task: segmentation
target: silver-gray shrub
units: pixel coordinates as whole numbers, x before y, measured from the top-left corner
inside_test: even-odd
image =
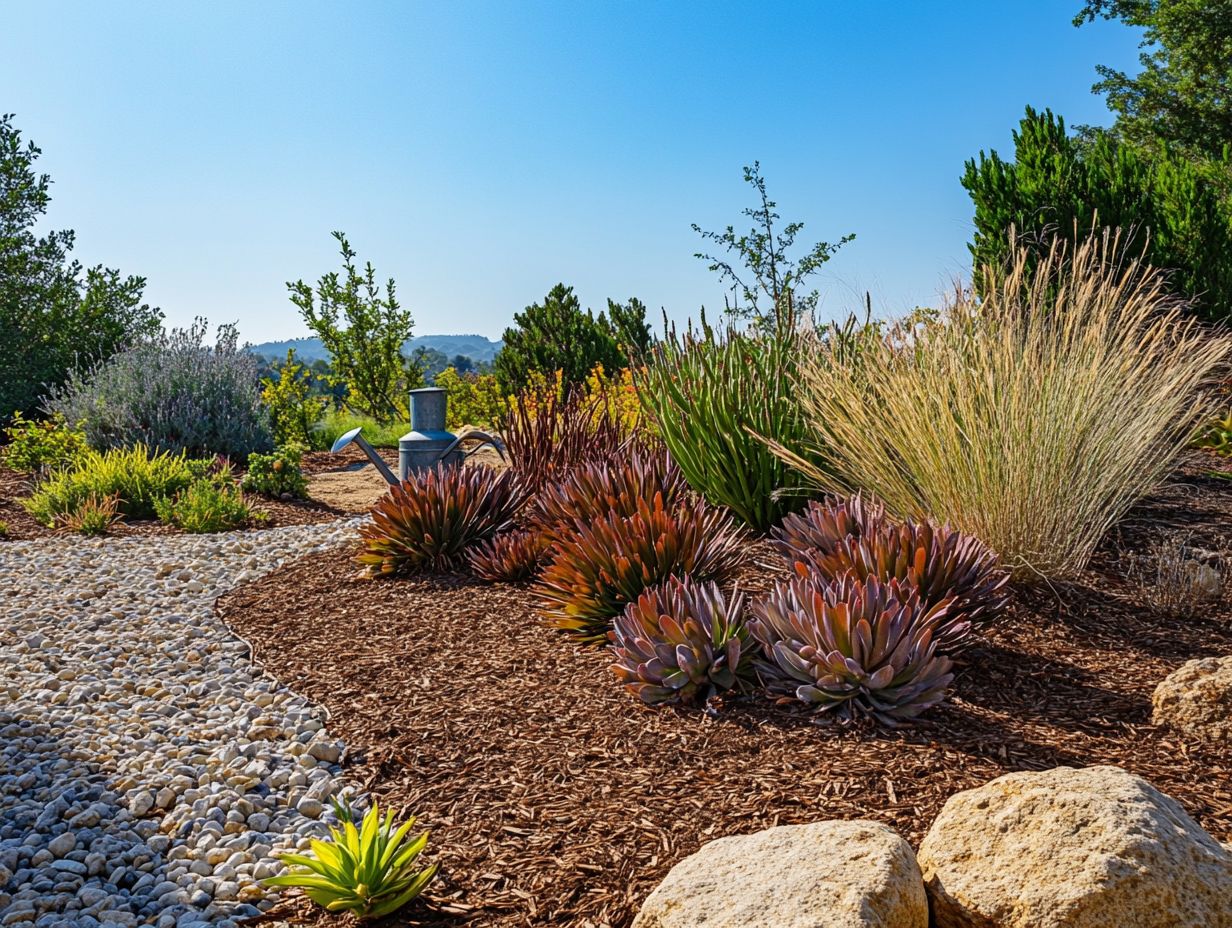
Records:
[[[214,346],[205,345],[207,322],[199,317],[189,329],[164,330],[159,337],[124,350],[88,371],[73,374],[64,386],[54,391],[46,402],[48,412],[62,412],[69,422],[81,422],[90,445],[99,449],[131,446],[138,441],[154,448],[196,456],[222,454],[243,457],[254,451],[268,451],[273,445],[268,413],[261,400],[257,357],[239,348],[235,325],[220,325]]]

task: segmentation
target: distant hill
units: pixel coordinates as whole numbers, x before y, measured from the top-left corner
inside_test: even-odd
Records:
[[[426,335],[412,338],[405,347],[407,355],[421,346],[437,350],[451,358],[457,355],[463,355],[477,362],[492,362],[503,342],[490,340],[483,336],[474,334],[465,335]],[[289,349],[294,348],[300,361],[328,360],[328,354],[318,337],[308,337],[283,341],[272,341],[248,346],[249,351],[266,357],[283,358]]]

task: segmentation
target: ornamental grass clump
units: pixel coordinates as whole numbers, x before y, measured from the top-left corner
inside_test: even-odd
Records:
[[[482,579],[495,582],[516,582],[530,579],[537,574],[545,562],[550,544],[541,532],[530,530],[516,529],[498,535],[491,539],[477,544],[467,551],[466,558],[471,571]]]
[[[660,493],[652,501],[638,500],[631,516],[611,512],[587,524],[576,524],[571,536],[557,543],[552,559],[542,573],[535,588],[546,623],[591,643],[605,641],[611,621],[644,591],[673,577],[687,576],[698,582],[727,580],[743,562],[744,535],[724,512],[699,501],[668,507]]]
[[[953,678],[951,661],[938,653],[935,635],[949,608],[950,600],[927,608],[912,585],[893,580],[885,582],[872,577],[862,581],[848,574],[832,583],[812,574],[801,563],[793,580],[778,584],[768,596],[753,603],[747,629],[765,654],[755,665],[768,691],[786,700],[795,699],[850,720],[865,715],[891,726],[915,717],[942,701]]]
[[[1072,576],[1083,570],[1104,533],[1172,470],[1208,406],[1202,392],[1232,348],[1228,336],[1209,332],[1184,313],[1184,304],[1168,294],[1164,275],[1122,255],[1118,234],[1104,233],[1071,247],[1057,240],[1042,257],[1020,247],[1005,270],[985,271],[980,300],[964,291],[951,300],[939,319],[893,337],[869,340],[855,364],[834,363],[833,347],[815,340],[800,366],[799,399],[808,428],[807,440],[794,446],[766,430],[761,435],[817,489],[842,494],[866,491],[884,503],[893,516],[935,520],[987,543],[1017,580]]]
[[[698,704],[741,683],[750,672],[753,649],[743,621],[744,597],[738,593],[728,600],[714,582],[700,583],[674,577],[663,584],[645,591],[614,620],[610,638],[615,659],[610,669],[632,694],[648,704]]]
[[[448,570],[461,565],[468,548],[512,527],[514,519],[528,497],[516,474],[509,470],[499,473],[488,467],[440,464],[395,486],[373,506],[371,522],[360,529],[364,550],[356,559],[375,575],[387,575],[397,571]]]
[[[995,554],[979,540],[946,527],[908,518],[900,522],[887,517],[883,508],[857,496],[839,502],[811,504],[803,513],[791,515],[772,532],[772,541],[790,564],[803,563],[824,582],[834,582],[849,573],[861,581],[871,577],[883,581],[896,580],[916,588],[925,607],[952,601],[935,634],[939,652],[955,653],[969,643],[969,632],[994,620],[1007,609],[1009,572],[1001,568]]]

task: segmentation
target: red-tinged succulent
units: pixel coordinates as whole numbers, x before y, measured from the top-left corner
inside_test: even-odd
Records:
[[[530,530],[515,530],[500,534],[476,545],[466,553],[467,561],[472,571],[481,579],[500,582],[512,582],[526,580],[536,575],[546,559],[550,544],[541,532]]]
[[[735,687],[750,670],[753,649],[742,620],[744,600],[740,593],[727,600],[716,583],[674,579],[645,591],[614,620],[610,635],[615,661],[610,668],[627,689],[648,704],[692,704],[704,702],[716,693]]]
[[[610,622],[644,591],[672,577],[688,576],[697,581],[724,580],[742,564],[744,536],[725,513],[699,501],[668,508],[660,493],[652,501],[638,500],[634,512],[627,517],[613,511],[586,524],[575,523],[573,534],[556,544],[553,558],[540,576],[537,586],[540,607],[548,625],[570,632],[587,643],[605,641]]]
[[[848,574],[832,584],[811,573],[801,563],[793,580],[778,585],[769,595],[753,604],[748,629],[765,654],[756,667],[769,692],[781,697],[797,699],[848,718],[867,715],[891,726],[918,715],[943,700],[953,678],[951,661],[938,653],[935,636],[951,604],[948,600],[926,607],[913,587],[895,580],[884,582],[874,577],[861,582]]]
[[[1008,588],[1009,572],[1000,567],[997,556],[975,537],[926,521],[910,519],[897,522],[887,517],[882,509],[855,497],[835,505],[812,504],[805,512],[789,518],[774,533],[774,542],[790,563],[805,562],[826,581],[834,581],[850,571],[857,579],[897,580],[915,585],[926,608],[949,598],[954,601],[935,637],[941,653],[956,653],[968,643],[970,629],[990,623],[1008,607]]]
[[[398,571],[453,569],[462,562],[466,549],[510,527],[513,519],[525,503],[527,494],[511,470],[500,473],[483,466],[440,465],[395,486],[372,508],[372,522],[359,529],[365,549],[356,559],[374,574],[386,575]]]
[[[584,464],[575,469],[560,481],[543,485],[531,507],[530,519],[550,540],[559,541],[571,534],[575,525],[589,523],[612,512],[625,516],[633,515],[640,500],[651,500],[660,493],[666,507],[671,508],[685,501],[689,491],[682,474],[664,450],[633,444],[618,459]]]

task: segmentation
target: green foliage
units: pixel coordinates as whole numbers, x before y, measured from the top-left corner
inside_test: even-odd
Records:
[[[503,345],[494,363],[496,377],[504,394],[520,393],[539,379],[551,379],[559,372],[565,388],[582,384],[597,364],[609,370],[617,370],[628,365],[630,356],[636,356],[650,346],[650,331],[645,319],[645,305],[633,298],[626,304],[609,303],[609,316],[602,313],[596,318],[592,312],[583,310],[572,288],[561,283],[554,286],[542,302],[528,306],[514,317],[514,325],[503,333]]]
[[[858,496],[834,504],[812,503],[804,513],[790,515],[772,533],[772,541],[791,565],[803,562],[821,581],[832,583],[847,574],[862,581],[871,577],[882,581],[897,580],[918,591],[925,609],[951,600],[944,620],[938,624],[934,634],[940,653],[955,653],[968,643],[970,629],[990,623],[1007,608],[1009,572],[1000,568],[995,554],[974,537],[925,521],[889,519],[881,505],[868,505]]]
[[[549,549],[549,542],[541,532],[530,530],[515,530],[502,533],[487,541],[479,543],[467,551],[467,561],[473,573],[482,579],[497,582],[515,582],[529,579],[539,572]]]
[[[497,472],[485,466],[441,465],[394,486],[372,509],[372,521],[359,529],[365,550],[356,558],[376,576],[402,571],[451,569],[462,563],[468,548],[511,527],[513,519],[528,497],[513,471]]]
[[[756,224],[748,233],[737,235],[730,224],[721,232],[705,231],[695,223],[691,228],[703,238],[719,245],[729,254],[734,253],[743,269],[727,259],[699,252],[694,256],[709,263],[709,270],[719,273],[722,281],[730,284],[732,298],[725,299],[728,316],[736,320],[752,321],[761,331],[783,331],[792,329],[796,320],[812,314],[819,300],[819,292],[801,293],[801,288],[841,247],[854,239],[854,234],[845,235],[835,244],[820,242],[798,259],[788,256],[796,237],[805,228],[803,222],[792,222],[779,229],[775,227],[781,216],[775,211],[777,204],[768,198],[766,183],[757,161],[751,166],[744,166],[744,180],[756,190],[759,201],[757,206],[741,211]]]
[[[1067,133],[1062,118],[1028,108],[1014,136],[1014,161],[1006,162],[994,151],[967,162],[962,180],[975,205],[975,237],[970,247],[981,292],[987,287],[982,269],[1002,267],[1017,246],[1026,246],[1042,257],[1055,234],[1072,240],[1100,227],[1120,228],[1133,233],[1129,255],[1143,257],[1152,265],[1168,272],[1170,286],[1176,292],[1194,300],[1197,310],[1211,318],[1224,318],[1232,311],[1232,215],[1214,184],[1188,160],[1165,149],[1149,153],[1103,134],[1087,145]]]
[[[252,510],[240,491],[231,481],[207,478],[196,480],[172,496],[159,497],[155,502],[155,511],[160,520],[191,534],[212,533],[238,528],[260,516]]]
[[[777,457],[756,435],[770,436],[792,448],[807,433],[795,397],[798,336],[791,332],[762,334],[730,330],[720,335],[703,322],[703,330],[678,337],[674,330],[654,349],[647,365],[635,372],[637,393],[655,428],[690,485],[711,503],[726,507],[751,528],[762,532],[805,503],[802,477]]]
[[[2,520],[0,520],[0,538],[8,536],[9,529],[8,524]]]
[[[1103,65],[1096,67],[1101,79],[1092,90],[1107,95],[1107,106],[1117,115],[1112,132],[1132,143],[1152,150],[1166,144],[1198,161],[1205,161],[1222,173],[1225,185],[1231,178],[1227,147],[1232,144],[1232,70],[1228,65],[1232,41],[1232,4],[1225,0],[1089,0],[1075,19],[1076,26],[1100,17],[1119,19],[1129,26],[1143,30],[1140,57],[1141,70],[1133,76]]]
[[[737,594],[729,603],[717,585],[673,578],[664,584],[645,591],[614,620],[611,636],[615,661],[610,668],[629,691],[648,704],[701,704],[717,693],[734,688],[749,671],[753,651],[742,618],[744,598]]]
[[[20,412],[15,412],[10,424],[4,431],[8,443],[0,449],[0,460],[14,470],[27,473],[68,466],[76,456],[87,449],[85,434],[78,429],[69,427],[63,415],[54,414],[42,420],[29,420],[23,417]]]
[[[118,511],[119,500],[118,496],[102,497],[91,495],[80,500],[72,510],[62,513],[57,520],[57,527],[69,531],[88,536],[97,536],[106,534],[109,529],[119,518]]]
[[[141,302],[146,280],[139,277],[121,277],[119,271],[98,266],[88,269],[69,257],[75,237],[71,230],[50,232],[38,238],[33,231],[50,204],[50,177],[36,173],[34,165],[42,151],[32,143],[24,143],[10,115],[0,115],[0,347],[0,422],[15,410],[27,416],[34,414],[46,389],[61,385],[74,368],[102,361],[122,348],[157,332],[162,313]]]
[[[88,450],[76,458],[71,466],[55,473],[38,485],[33,494],[22,503],[36,520],[53,527],[62,515],[78,510],[85,500],[118,497],[120,513],[129,519],[154,518],[156,499],[173,495],[188,486],[194,479],[193,471],[183,455],[166,452],[152,452],[142,444],[129,449],[114,449],[103,452]]]
[[[588,523],[574,522],[572,533],[556,544],[553,558],[539,578],[536,589],[546,624],[567,632],[585,642],[600,642],[606,639],[609,623],[644,591],[673,577],[689,577],[700,582],[727,580],[742,564],[745,538],[725,513],[700,502],[669,508],[660,493],[650,501],[639,499],[630,507],[634,514],[625,517],[615,510]]]
[[[395,421],[391,423],[381,423],[368,417],[354,414],[346,410],[334,410],[328,412],[312,432],[310,447],[314,450],[328,450],[339,437],[354,428],[362,426],[364,439],[377,448],[397,448],[399,439],[412,429],[408,421]]]
[[[1199,428],[1191,443],[1195,447],[1208,450],[1224,457],[1232,456],[1232,412],[1225,416],[1208,420]]]
[[[507,412],[508,404],[493,374],[481,374],[473,372],[460,373],[451,365],[436,375],[434,385],[446,390],[447,400],[447,428],[457,429],[465,425],[487,428],[495,427]]]
[[[250,454],[242,484],[244,490],[269,497],[280,498],[287,495],[297,498],[305,498],[307,494],[307,484],[302,472],[303,447],[295,442],[281,447],[271,454]]]
[[[375,801],[357,829],[353,823],[351,810],[342,804],[335,804],[341,827],[331,827],[329,841],[311,839],[310,846],[313,856],[294,854],[281,857],[293,868],[286,874],[264,880],[266,886],[302,887],[308,897],[332,913],[351,913],[361,919],[378,918],[394,913],[419,895],[432,879],[437,869],[435,864],[420,871],[416,871],[417,860],[429,840],[427,831],[413,839],[408,836],[416,821],[413,817],[395,829],[393,812],[387,812],[383,818]]]
[[[811,575],[801,564],[796,579],[778,584],[766,598],[753,602],[748,629],[765,654],[756,667],[769,691],[786,699],[796,699],[849,718],[867,714],[890,726],[914,717],[942,701],[953,678],[951,660],[938,654],[935,636],[938,625],[944,620],[949,601],[926,608],[913,586],[893,580],[886,583],[873,578],[861,582],[847,574],[833,584]]]
[[[290,442],[297,442],[307,446],[311,444],[314,428],[324,415],[328,402],[325,397],[313,392],[314,376],[306,370],[304,365],[295,360],[295,349],[288,349],[285,362],[278,368],[278,380],[263,377],[261,397],[269,411],[275,442],[280,445]]]
[[[345,403],[352,411],[386,424],[405,416],[409,390],[422,384],[420,373],[403,355],[403,346],[413,332],[413,315],[396,301],[394,279],[388,279],[383,296],[371,262],[360,272],[355,261],[356,256],[343,232],[334,232],[343,261],[343,275],[333,272],[322,275],[315,290],[302,280],[287,285],[294,303],[312,332],[319,337],[333,359],[329,382],[347,386]]]

